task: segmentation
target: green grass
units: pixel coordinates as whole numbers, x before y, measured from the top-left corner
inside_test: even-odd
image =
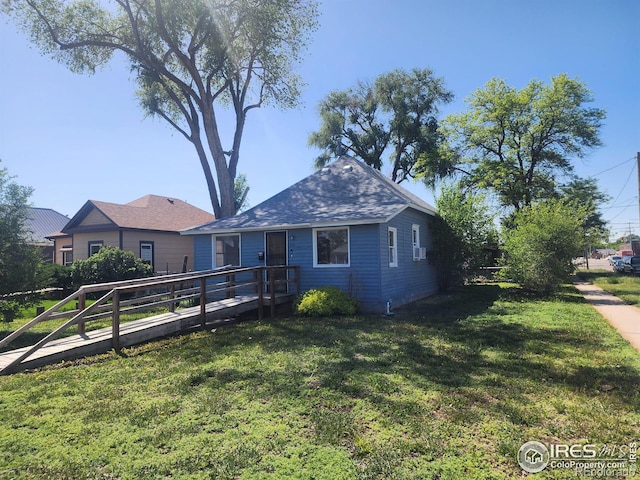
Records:
[[[452,295],[436,297],[404,309],[392,317],[370,316],[322,319],[281,318],[272,321],[252,322],[165,339],[130,349],[0,379],[0,478],[37,479],[504,479],[525,477],[515,458],[520,445],[529,440],[562,443],[626,444],[637,439],[640,428],[640,356],[570,287],[550,300],[531,299],[512,286],[474,285]],[[566,470],[544,470],[536,478],[581,478]]]
[[[591,282],[604,290],[618,297],[629,305],[640,306],[640,276],[631,274],[624,274],[602,270],[594,270],[592,271],[578,271],[577,276],[583,280]]]

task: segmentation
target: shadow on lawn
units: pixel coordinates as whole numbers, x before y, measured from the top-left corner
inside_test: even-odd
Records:
[[[526,323],[527,313],[536,308],[534,299],[516,289],[506,289],[497,285],[469,286],[453,294],[434,297],[400,310],[393,316],[370,316],[322,319],[278,318],[271,321],[241,323],[229,328],[220,328],[208,335],[167,340],[173,347],[144,347],[127,351],[130,357],[154,355],[159,365],[189,373],[180,387],[184,395],[194,388],[244,388],[249,396],[276,398],[283,395],[307,395],[313,397],[318,389],[339,393],[348,398],[366,398],[391,415],[408,415],[420,408],[415,399],[398,398],[394,392],[407,388],[425,392],[436,392],[443,397],[464,397],[461,407],[450,411],[451,418],[472,419],[474,404],[486,401],[494,411],[507,401],[510,416],[517,425],[531,423],[528,397],[533,385],[540,385],[539,396],[549,395],[549,387],[571,388],[596,394],[602,392],[615,396],[621,403],[636,404],[639,397],[631,395],[640,381],[640,372],[630,364],[611,366],[588,362],[591,355],[604,348],[597,338],[585,338],[582,329],[541,327],[536,322]],[[555,302],[584,303],[583,299],[569,288],[556,295]],[[235,356],[238,365],[214,366],[217,360]]]
[[[285,390],[309,383],[309,388],[324,388],[387,405],[403,402],[393,398],[394,376],[399,376],[415,388],[427,391],[449,392],[453,395],[476,395],[478,391],[490,389],[500,397],[505,396],[520,409],[527,409],[526,395],[533,384],[539,384],[542,391],[551,386],[569,387],[594,393],[605,391],[618,396],[622,403],[638,402],[627,395],[640,381],[640,372],[629,365],[607,366],[578,364],[603,345],[596,339],[584,338],[580,329],[559,328],[540,328],[535,322],[507,321],[505,317],[527,308],[529,297],[517,290],[506,290],[496,285],[471,286],[460,292],[419,302],[391,317],[369,316],[354,318],[306,319],[279,319],[265,323],[269,328],[255,328],[255,324],[244,324],[234,335],[224,335],[212,342],[217,350],[230,348],[234,351],[244,345],[255,346],[267,354],[299,354],[300,362],[284,372],[262,367],[251,372],[225,371],[223,376],[213,370],[204,376],[212,376],[223,382],[251,382],[256,395],[280,395]],[[575,303],[585,302],[571,288],[556,295],[556,301]],[[321,352],[309,367],[308,354],[314,349]],[[396,405],[402,412],[414,408],[408,403]],[[497,307],[496,302],[505,296],[509,301]],[[193,384],[203,383],[198,373]],[[193,354],[201,357],[204,352],[200,351]],[[461,393],[460,387],[471,393]]]

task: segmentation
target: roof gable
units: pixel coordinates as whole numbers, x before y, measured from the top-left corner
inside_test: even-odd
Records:
[[[78,228],[88,229],[99,224],[103,226],[107,225],[116,228],[134,229],[160,231],[177,231],[211,221],[216,217],[209,213],[180,200],[156,195],[148,195],[123,205],[119,204],[90,200],[81,208],[63,230],[66,233]]]
[[[206,224],[183,232],[189,234],[206,233],[211,231],[226,230],[265,229],[276,227],[287,227],[352,223],[380,223],[385,222],[405,209],[410,207],[431,214],[435,213],[433,207],[393,182],[380,172],[350,157],[343,156],[325,168],[316,172],[251,209],[238,215]]]

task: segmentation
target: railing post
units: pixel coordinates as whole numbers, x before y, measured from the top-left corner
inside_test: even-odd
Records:
[[[275,267],[271,267],[269,274],[269,278],[270,300],[270,316],[272,319],[275,315]]]
[[[264,293],[264,277],[265,271],[264,267],[259,267],[259,269],[257,270],[259,278],[257,287],[258,289],[258,319],[262,321],[263,315]]]
[[[235,298],[235,274],[228,274],[230,275],[226,275],[225,280],[227,284],[225,295],[226,298]]]
[[[79,295],[78,300],[78,309],[79,311],[83,311],[86,307],[86,294],[83,290]],[[78,334],[80,335],[84,335],[86,331],[85,324],[84,320],[83,322],[78,323]]]
[[[173,300],[175,299],[175,284],[171,284],[170,291],[170,299]],[[170,308],[169,309],[171,313],[174,313],[175,311],[175,301],[172,301],[169,305]]]
[[[112,305],[113,310],[112,315],[112,348],[116,351],[120,351],[120,343],[119,339],[120,331],[120,292],[116,289],[113,294]]]
[[[200,278],[200,308],[201,326],[204,328],[206,324],[206,278]]]

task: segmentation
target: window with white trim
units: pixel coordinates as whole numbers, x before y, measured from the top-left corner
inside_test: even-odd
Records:
[[[348,267],[350,264],[350,258],[349,227],[340,227],[338,228],[319,228],[313,230],[314,263],[314,267],[328,267],[333,266]]]
[[[413,224],[412,227],[412,245],[415,249],[415,247],[419,248],[420,246],[420,226],[417,224]]]
[[[232,266],[240,266],[240,235],[238,234],[230,235],[216,236],[214,241],[215,255],[215,267]]]
[[[70,266],[73,262],[73,251],[71,246],[63,246],[64,250],[62,250],[62,264],[66,266]]]
[[[140,241],[140,257],[142,261],[152,266],[153,266],[153,249],[154,245],[153,242],[144,242]]]
[[[421,257],[420,242],[420,226],[417,224],[412,224],[412,243],[413,261],[419,261]]]
[[[389,263],[389,267],[397,267],[398,265],[397,235],[397,229],[393,227],[388,227],[388,241]]]
[[[103,247],[104,243],[103,241],[90,241],[88,244],[88,256],[91,256],[95,254]]]

